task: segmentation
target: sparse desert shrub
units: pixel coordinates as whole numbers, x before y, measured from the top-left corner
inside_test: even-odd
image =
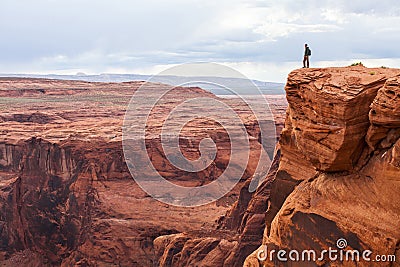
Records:
[[[352,66],[365,66],[361,63],[363,62],[356,62],[352,64],[350,65]]]

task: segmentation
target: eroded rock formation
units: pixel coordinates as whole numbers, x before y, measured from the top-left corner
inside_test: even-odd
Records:
[[[329,257],[303,262],[284,262],[277,259],[276,255],[271,258],[267,251],[315,250],[319,256],[321,251],[330,247],[337,249],[337,240],[343,238],[348,242],[344,250],[372,251],[371,260],[377,255],[395,255],[399,260],[400,228],[400,206],[399,202],[400,178],[399,154],[400,132],[400,71],[381,68],[377,69],[369,69],[362,67],[296,70],[289,75],[286,90],[289,104],[285,127],[281,135],[281,158],[279,168],[273,181],[269,206],[265,211],[265,228],[262,245],[247,258],[245,266],[399,266],[392,262],[377,263],[364,261],[339,260],[333,261]],[[258,259],[256,254],[267,257],[263,262]]]
[[[347,243],[345,250],[372,251],[371,259],[377,255],[394,255],[400,260],[400,201],[400,70],[382,68],[371,69],[359,67],[295,70],[289,75],[286,87],[288,107],[284,126],[271,170],[254,174],[255,165],[250,164],[240,183],[228,196],[210,205],[187,209],[162,204],[146,195],[133,181],[124,163],[121,145],[121,119],[127,102],[126,97],[141,83],[65,85],[55,81],[53,85],[40,86],[40,81],[31,81],[30,89],[26,88],[26,81],[11,82],[3,81],[12,96],[2,103],[0,155],[1,176],[0,185],[0,259],[5,266],[25,265],[28,256],[32,265],[104,265],[117,264],[124,266],[317,266],[398,266],[398,262],[333,261],[327,257],[310,261],[284,262],[275,257],[259,260],[260,251],[283,250],[315,250],[318,256],[323,249],[337,248],[337,239],[344,238]],[[169,100],[155,110],[148,144],[156,166],[162,170],[166,178],[176,183],[191,186],[204,184],[214,179],[226,165],[229,148],[223,129],[215,125],[207,134],[220,142],[222,156],[213,167],[195,175],[177,172],[167,161],[161,152],[159,137],[160,123],[173,102]],[[257,125],[249,114],[244,112],[246,131],[250,134],[253,156],[257,158],[264,144],[259,143]],[[173,101],[181,101],[185,94],[211,95],[198,88],[182,88]],[[198,140],[185,143],[184,154],[190,158],[198,156]],[[252,174],[266,177],[255,193],[249,193],[248,188]],[[184,131],[200,138],[205,134],[195,122]],[[66,98],[78,101],[72,108]],[[234,108],[240,110],[244,107],[238,102]],[[52,92],[52,86],[60,87]],[[1,94],[8,95],[4,89]]]
[[[321,251],[328,248],[337,249],[337,240],[343,238],[348,243],[344,251],[358,250],[362,253],[366,250],[372,250],[371,260],[377,255],[395,255],[399,260],[400,232],[399,228],[400,218],[399,194],[400,184],[399,145],[400,141],[400,70],[382,68],[370,69],[362,67],[303,69],[294,71],[289,75],[286,87],[288,106],[285,126],[281,135],[274,162],[268,174],[255,193],[249,193],[245,184],[236,203],[219,221],[217,229],[209,232],[166,235],[155,240],[160,266],[317,266],[398,266],[398,262],[375,262],[338,260],[334,261],[327,257],[318,260]],[[291,251],[315,250],[318,255],[316,261],[279,261],[276,256],[278,250]],[[275,257],[269,258],[271,249],[275,251]],[[199,251],[208,251],[208,253],[196,253]]]
[[[263,148],[259,141],[258,123],[243,104],[233,99],[224,100],[242,115],[244,125],[250,135],[251,157],[255,160],[250,162],[240,182],[228,195],[216,202],[200,207],[187,208],[170,206],[157,201],[142,191],[132,178],[126,166],[123,155],[121,126],[126,107],[132,94],[144,82],[114,83],[96,83],[34,79],[15,79],[1,78],[0,83],[0,133],[0,266],[154,266],[159,260],[159,255],[155,253],[152,241],[158,237],[187,232],[197,232],[200,237],[216,228],[218,218],[223,215],[237,198],[241,187],[254,173],[256,159]],[[197,158],[199,138],[207,134],[217,142],[219,154],[214,164],[202,172],[188,174],[175,170],[162,153],[159,133],[162,122],[173,105],[186,98],[215,96],[199,88],[187,88],[179,87],[154,110],[148,123],[149,131],[147,138],[148,150],[154,165],[165,177],[174,183],[195,186],[212,181],[222,172],[228,161],[229,143],[222,128],[205,120],[186,125],[183,131],[188,134],[183,141],[182,152],[189,157]],[[201,247],[213,247],[214,253],[205,248],[197,254],[213,258],[223,258],[221,253],[233,249],[230,242],[217,242],[215,237],[200,242]],[[153,84],[148,94],[156,93],[164,84]],[[279,106],[280,110],[275,109],[278,116],[285,107]],[[221,232],[220,236],[230,239],[228,234]],[[185,233],[175,239],[185,240]],[[282,122],[277,125],[279,131]]]

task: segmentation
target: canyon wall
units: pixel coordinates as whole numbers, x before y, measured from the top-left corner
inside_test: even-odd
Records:
[[[259,141],[260,132],[258,123],[245,106],[234,99],[223,100],[241,113],[245,127],[250,136],[251,159],[238,185],[222,199],[201,207],[177,207],[159,202],[148,195],[136,184],[125,163],[122,142],[122,124],[126,108],[133,93],[144,82],[114,83],[94,83],[71,81],[1,78],[0,83],[0,130],[2,134],[0,138],[0,266],[157,266],[159,258],[152,243],[157,237],[187,232],[208,232],[217,228],[217,221],[237,199],[242,186],[254,173],[258,156],[263,148]],[[155,168],[167,179],[179,185],[196,186],[208,183],[219,176],[229,162],[230,143],[222,127],[207,121],[192,121],[183,128],[186,138],[182,139],[182,153],[190,158],[199,156],[198,142],[205,136],[212,138],[218,146],[218,153],[214,164],[202,171],[195,173],[187,173],[176,169],[166,158],[161,145],[160,134],[162,122],[176,103],[195,97],[217,97],[199,88],[177,87],[154,110],[147,123],[149,133],[146,137],[147,151]],[[156,94],[167,85],[151,84],[148,94]],[[276,114],[281,114],[285,107],[281,107]],[[279,130],[282,126],[281,120],[277,126]],[[178,118],[184,120],[187,113]],[[271,139],[269,146],[276,141]]]
[[[395,255],[399,260],[400,234],[399,230],[400,214],[399,198],[400,178],[400,70],[380,68],[357,67],[296,70],[289,74],[285,90],[288,103],[285,122],[271,167],[256,173],[254,164],[262,149],[269,149],[272,142],[260,144],[258,124],[242,104],[231,100],[235,110],[240,111],[250,138],[252,157],[240,182],[226,197],[205,206],[189,208],[176,207],[158,202],[142,191],[132,178],[124,162],[121,141],[122,118],[128,97],[142,83],[100,84],[31,80],[5,81],[1,94],[7,100],[1,104],[0,129],[2,133],[0,144],[0,263],[5,266],[27,265],[36,266],[110,266],[355,266],[398,266],[398,262],[334,261],[328,258],[295,262],[279,260],[276,256],[263,258],[271,250],[313,250],[318,253],[325,249],[337,247],[337,240],[346,240],[345,250],[372,251],[373,255]],[[179,92],[168,99],[155,109],[149,125],[151,132],[146,138],[153,164],[171,181],[181,185],[196,186],[208,183],[220,174],[229,161],[229,142],[223,128],[212,123],[202,129],[202,121],[186,125],[184,130],[192,140],[184,139],[183,155],[197,158],[199,140],[207,135],[218,143],[220,152],[215,165],[195,174],[189,174],[175,170],[163,155],[159,140],[160,123],[174,104],[189,96],[216,97],[198,88],[180,88]],[[252,177],[264,178],[257,190],[251,194],[248,189]],[[283,125],[277,120],[278,133]],[[6,98],[8,89],[12,97]]]
[[[271,168],[255,193],[249,193],[247,182],[240,192],[239,199],[227,213],[220,218],[217,229],[201,233],[179,233],[157,238],[154,246],[158,252],[160,266],[244,266],[248,267],[273,266],[398,266],[400,237],[400,208],[399,204],[400,174],[399,154],[400,136],[400,70],[381,68],[348,67],[344,68],[308,69],[296,70],[289,74],[286,86],[288,105],[285,123]],[[347,243],[343,251],[372,251],[371,259],[377,255],[396,255],[397,262],[374,262],[347,260],[332,260],[327,257],[313,260],[281,261],[276,256],[277,250],[316,251],[316,255],[326,248],[338,249],[336,242],[341,239]],[[275,251],[275,256],[269,257],[268,251]]]
[[[399,200],[400,180],[400,71],[383,68],[371,69],[360,67],[347,68],[303,69],[294,71],[289,75],[286,87],[287,98],[289,104],[285,126],[280,138],[281,158],[277,173],[272,182],[268,207],[265,211],[265,227],[261,246],[246,259],[243,266],[399,266],[400,252],[400,204]],[[319,256],[322,250],[338,249],[337,240],[345,240],[344,250],[372,251],[371,262],[362,259],[358,262],[354,260],[339,259],[335,261],[328,257],[319,258],[303,261],[283,261],[269,253],[273,250],[285,250],[287,259],[290,250],[315,250]],[[372,262],[376,255],[395,255],[398,262]]]

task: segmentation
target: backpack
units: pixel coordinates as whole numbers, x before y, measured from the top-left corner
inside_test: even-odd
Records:
[[[312,49],[308,48],[308,56],[311,56],[311,50]]]

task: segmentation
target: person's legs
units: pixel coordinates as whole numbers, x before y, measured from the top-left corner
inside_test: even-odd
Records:
[[[307,68],[306,67],[307,56],[304,56],[303,63],[303,68]]]
[[[307,55],[306,60],[306,67],[309,68],[309,58]]]

